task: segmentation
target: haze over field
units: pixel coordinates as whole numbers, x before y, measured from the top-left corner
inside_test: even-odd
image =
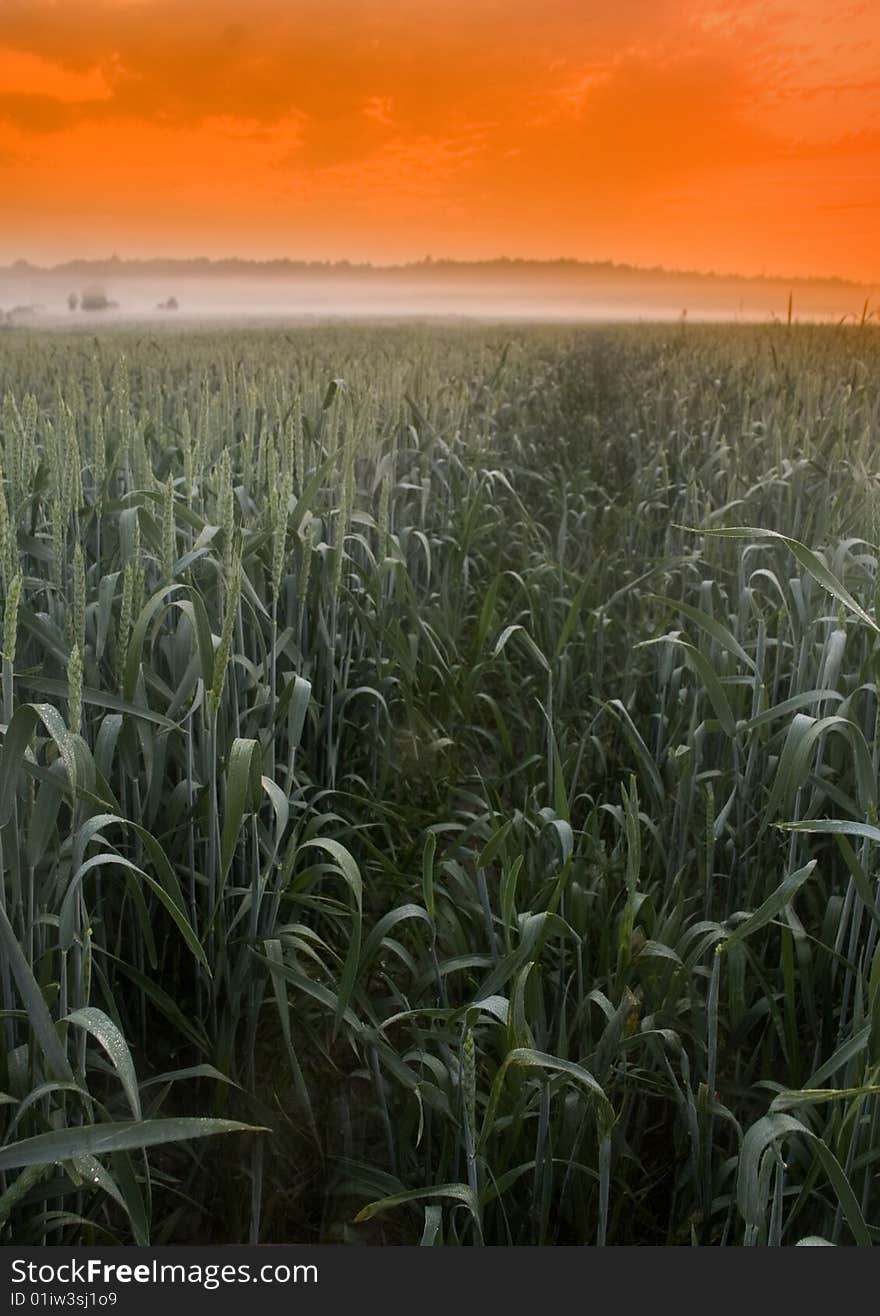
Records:
[[[789,296],[795,319],[875,319],[880,289],[841,280],[748,279],[613,266],[607,263],[502,261],[469,263],[429,261],[389,268],[332,264],[183,261],[111,262],[73,262],[48,270],[20,263],[0,270],[0,303],[8,325],[75,325],[125,321],[296,320],[339,317],[588,320],[667,319],[678,318],[763,321],[787,318]],[[82,294],[89,291],[111,304],[97,310],[82,310]],[[73,311],[67,304],[71,293],[80,302]]]

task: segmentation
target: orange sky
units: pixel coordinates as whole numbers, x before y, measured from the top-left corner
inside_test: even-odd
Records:
[[[880,282],[880,0],[310,0],[0,0],[0,260],[59,261],[74,256],[225,255],[390,261],[436,256],[568,256],[748,273],[835,274]]]

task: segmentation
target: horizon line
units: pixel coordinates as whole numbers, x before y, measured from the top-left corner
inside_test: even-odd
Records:
[[[659,265],[648,266],[608,259],[589,259],[571,256],[535,257],[499,255],[488,257],[462,258],[430,255],[409,261],[379,262],[341,258],[333,260],[286,256],[271,257],[223,256],[145,256],[123,257],[114,253],[101,257],[75,257],[49,264],[42,264],[20,257],[0,266],[0,275],[27,271],[47,275],[85,267],[193,266],[208,270],[236,266],[269,270],[283,266],[318,271],[345,271],[383,273],[455,267],[464,269],[491,266],[574,267],[678,278],[696,278],[709,280],[788,284],[826,284],[871,290],[880,286],[880,280],[855,279],[836,274],[792,275],[772,273],[749,274],[738,271],[689,269]]]

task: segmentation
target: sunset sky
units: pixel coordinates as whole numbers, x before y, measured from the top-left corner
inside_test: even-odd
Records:
[[[725,272],[836,275],[880,282],[880,2],[873,0],[362,0],[0,0],[0,258],[53,262],[76,256],[229,255],[394,262],[424,257],[563,256]]]

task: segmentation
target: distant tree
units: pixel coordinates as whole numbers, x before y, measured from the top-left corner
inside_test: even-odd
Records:
[[[91,286],[83,291],[81,298],[81,307],[83,311],[102,311],[111,308],[113,304],[108,298],[103,289],[97,286]]]
[[[73,312],[77,310],[79,303],[79,297],[77,293],[72,291],[67,298],[67,304],[70,311]]]
[[[178,299],[174,296],[170,296],[164,301],[160,301],[157,305],[157,309],[167,311],[177,311],[179,307]]]

